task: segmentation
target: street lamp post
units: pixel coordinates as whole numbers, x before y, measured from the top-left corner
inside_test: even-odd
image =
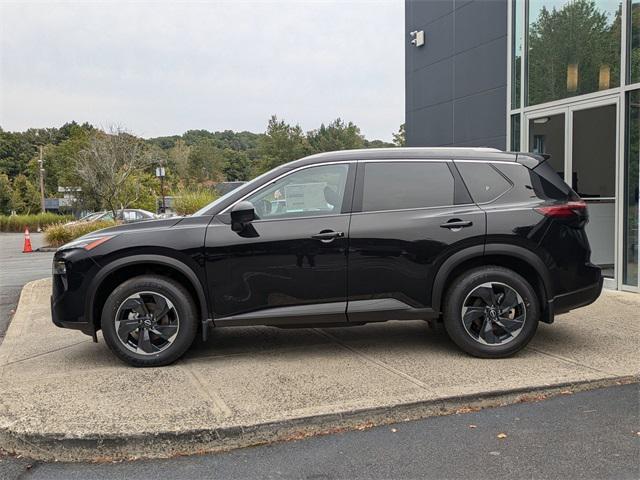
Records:
[[[166,213],[165,197],[164,192],[164,186],[165,168],[163,167],[157,167],[156,170],[156,177],[160,177],[162,202],[161,213]]]
[[[42,214],[46,212],[45,196],[44,187],[44,178],[43,155],[43,148],[41,144],[39,147],[39,157],[38,164],[39,176],[40,192],[41,208]]]

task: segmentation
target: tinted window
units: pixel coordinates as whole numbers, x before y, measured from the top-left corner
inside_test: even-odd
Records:
[[[307,168],[290,174],[280,179],[248,197],[247,200],[253,203],[258,217],[262,219],[279,218],[289,218],[299,216],[325,215],[341,212],[342,204],[344,196],[349,165],[343,164],[334,164]]]
[[[442,162],[373,162],[365,164],[364,177],[362,211],[371,211],[390,210],[454,205],[454,179],[446,163]]]
[[[512,184],[490,165],[486,163],[476,162],[455,162],[473,198],[476,203],[486,203],[495,199],[510,189]]]

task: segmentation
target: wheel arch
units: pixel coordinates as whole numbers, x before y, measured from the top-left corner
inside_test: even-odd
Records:
[[[553,312],[548,300],[553,298],[549,273],[547,268],[539,257],[529,250],[519,246],[506,244],[488,244],[483,247],[472,247],[458,252],[447,259],[441,266],[436,275],[432,292],[432,305],[435,311],[442,311],[442,302],[451,281],[466,270],[485,265],[496,265],[516,271],[526,279],[533,287],[540,300],[541,321],[548,323],[553,323]]]
[[[194,271],[183,263],[175,259],[160,255],[135,255],[114,260],[103,267],[94,278],[89,287],[85,305],[85,316],[94,327],[96,331],[100,328],[100,319],[102,308],[107,298],[114,288],[128,278],[139,275],[148,274],[155,274],[176,279],[190,292],[195,302],[202,321],[208,318],[208,305],[205,290],[201,282]]]

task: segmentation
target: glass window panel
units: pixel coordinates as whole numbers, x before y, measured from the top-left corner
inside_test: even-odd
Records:
[[[640,1],[632,1],[630,8],[630,22],[629,47],[630,45],[629,59],[630,83],[640,82]]]
[[[434,162],[403,162],[383,163],[374,162],[365,164],[363,199],[362,211],[375,211],[416,208],[454,205],[454,179],[446,163]]]
[[[457,162],[457,166],[473,198],[476,203],[487,203],[494,200],[509,190],[513,185],[490,165],[486,163],[468,162]]]
[[[533,153],[542,154],[548,154],[551,156],[548,162],[557,173],[564,178],[565,140],[565,114],[558,114],[529,120],[529,151]]]
[[[528,14],[528,104],[533,105],[611,88],[618,87],[620,76],[621,8],[620,0],[530,0]]]
[[[640,125],[640,91],[636,90],[627,95],[627,130],[626,134],[627,140],[625,164],[624,210],[623,284],[638,286],[638,261],[639,239],[638,204],[639,200]]]
[[[572,165],[572,187],[589,205],[589,222],[585,228],[591,248],[591,261],[600,266],[605,277],[615,277],[615,195],[616,147],[617,143],[616,122],[617,109],[615,105],[608,105],[573,112]]]
[[[511,109],[521,108],[521,66],[523,50],[523,18],[522,9],[524,5],[524,0],[514,0],[512,12],[512,37],[511,82]]]
[[[337,164],[306,168],[290,174],[284,177],[247,198],[254,206],[259,219],[290,218],[334,214],[340,213],[345,190],[348,169],[348,165],[342,164]]]
[[[521,122],[519,113],[511,116],[511,136],[510,151],[520,151],[520,134],[521,136],[520,126]]]

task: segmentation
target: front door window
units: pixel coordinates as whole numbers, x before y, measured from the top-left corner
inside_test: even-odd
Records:
[[[307,168],[290,174],[246,198],[253,204],[260,219],[278,219],[324,215],[336,214],[341,212],[344,196],[349,164],[336,164],[334,165],[325,165]]]

